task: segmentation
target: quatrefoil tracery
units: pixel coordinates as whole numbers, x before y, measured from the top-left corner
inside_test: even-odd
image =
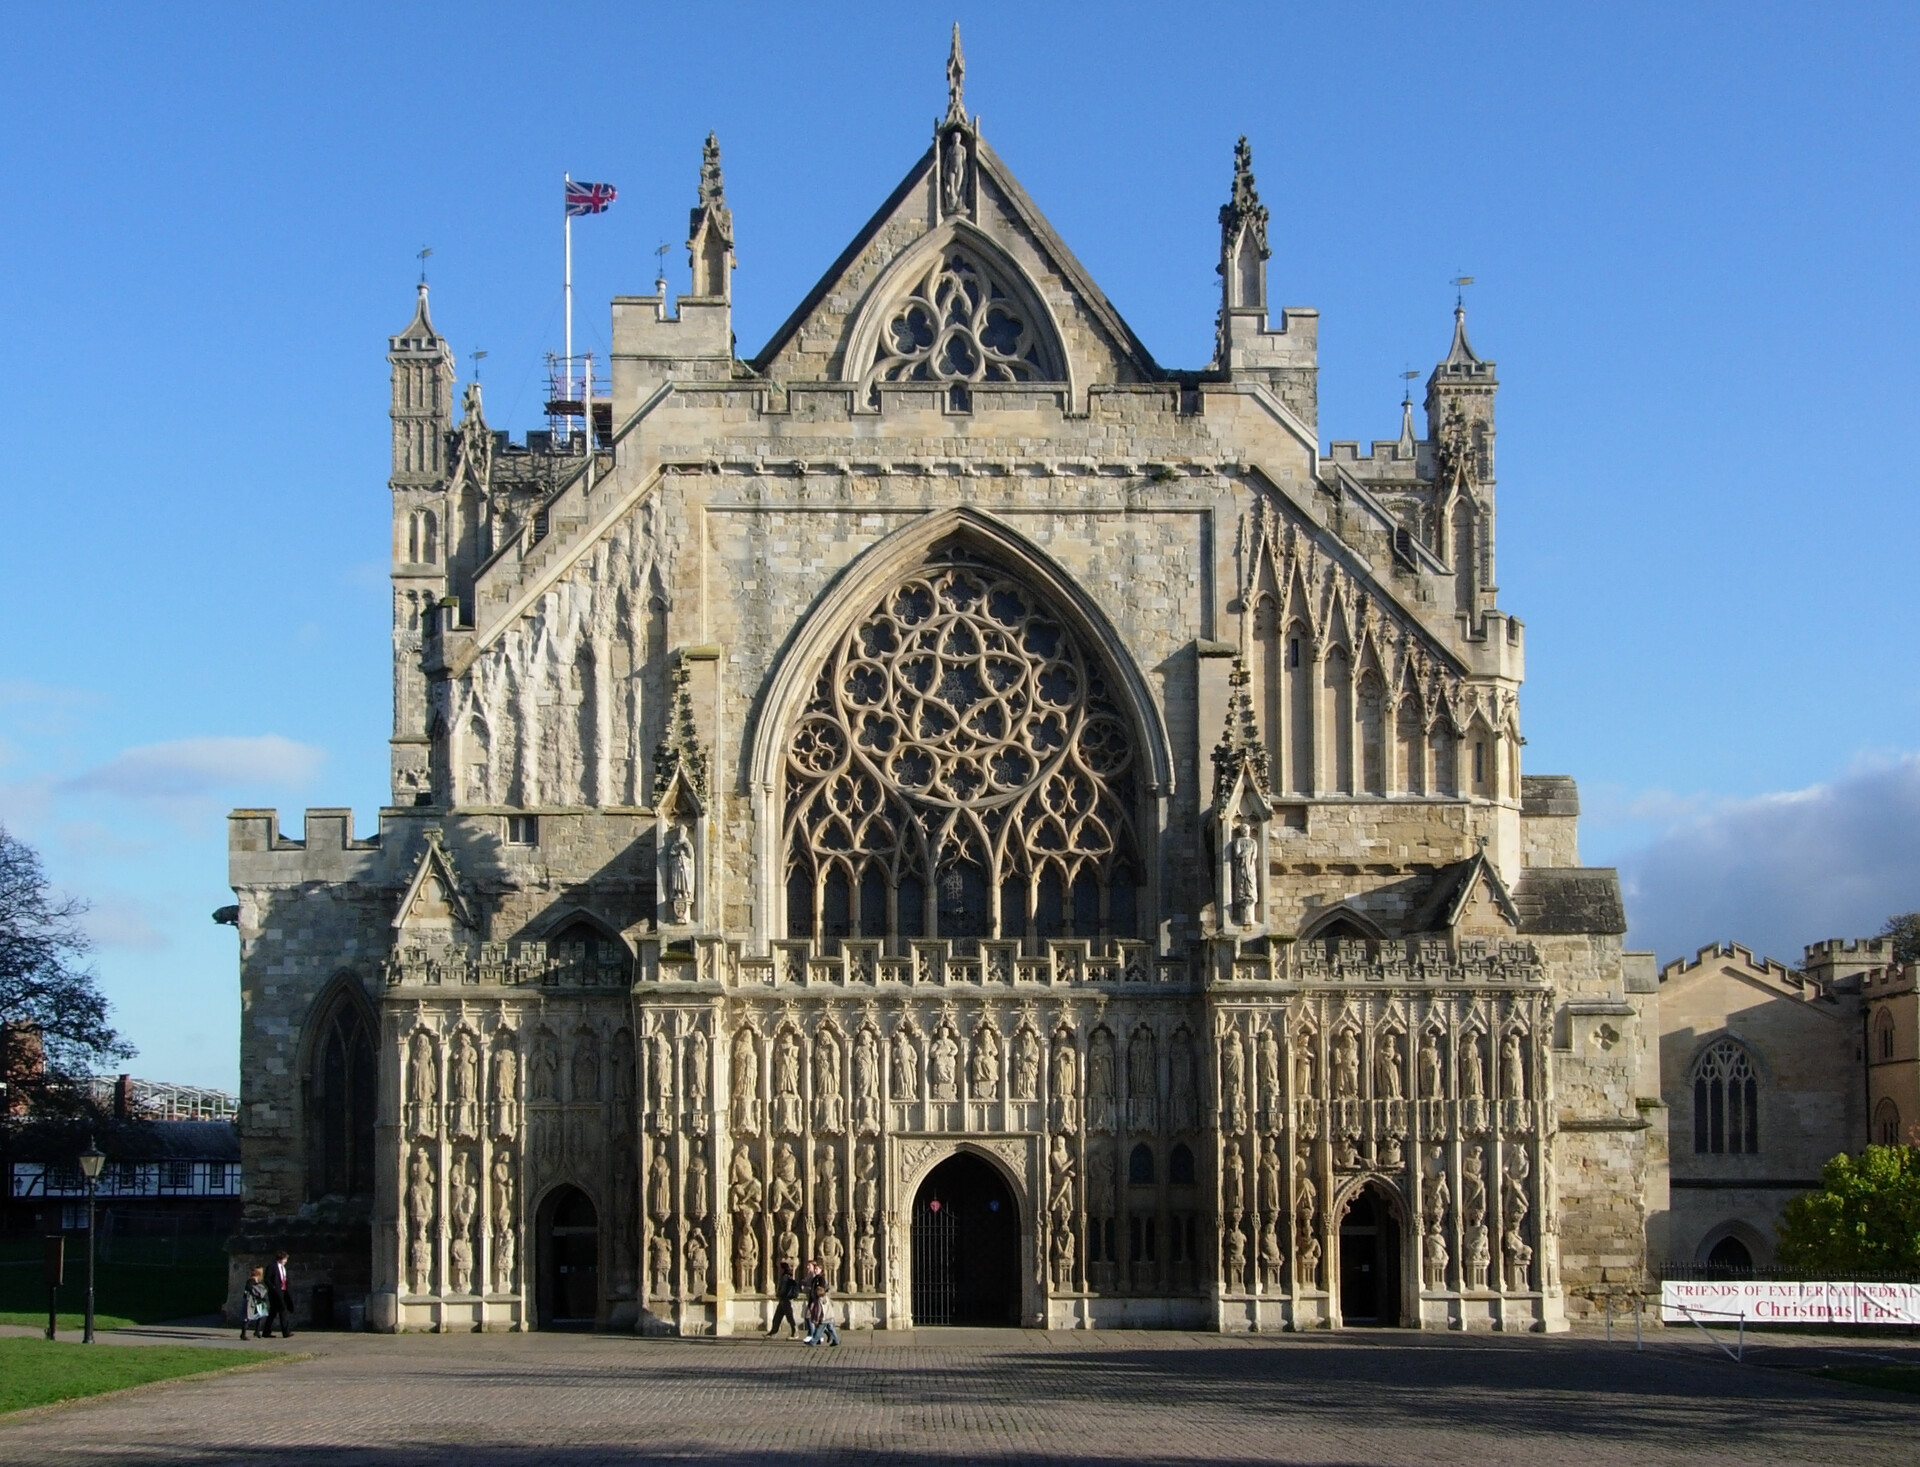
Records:
[[[1064,381],[1045,334],[1029,318],[1029,312],[986,263],[955,245],[942,251],[888,314],[868,377],[869,383],[902,381],[977,382]]]

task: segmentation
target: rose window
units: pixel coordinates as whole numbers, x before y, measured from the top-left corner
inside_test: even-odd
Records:
[[[990,564],[955,554],[925,568],[890,590],[834,648],[791,737],[786,772],[788,934],[824,942],[844,936],[1010,938],[1134,936],[1136,887],[1134,751],[1128,721],[1110,696],[1103,671],[1043,600]]]
[[[955,383],[1055,381],[1065,380],[1044,337],[1012,293],[985,264],[958,248],[949,248],[939,255],[887,317],[868,377],[869,383],[909,381]]]

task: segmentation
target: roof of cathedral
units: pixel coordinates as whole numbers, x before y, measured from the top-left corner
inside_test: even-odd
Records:
[[[1531,935],[1624,934],[1628,927],[1617,872],[1614,868],[1590,867],[1550,868],[1532,866],[1523,870],[1512,897],[1521,917],[1520,932]]]

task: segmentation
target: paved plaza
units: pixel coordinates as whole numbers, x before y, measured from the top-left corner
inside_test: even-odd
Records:
[[[606,1336],[300,1336],[267,1348],[316,1355],[275,1368],[148,1388],[0,1422],[0,1463],[214,1463],[325,1461],[345,1467],[398,1462],[493,1467],[656,1461],[924,1463],[942,1462],[1495,1463],[1913,1463],[1920,1401],[1824,1383],[1786,1369],[1733,1365],[1703,1341],[1663,1338],[1644,1354],[1596,1338],[1468,1337],[1355,1332],[1322,1338],[932,1331],[850,1338],[840,1350],[757,1340],[658,1341]],[[1917,1356],[1907,1345],[1870,1343],[1805,1351],[1801,1358]]]

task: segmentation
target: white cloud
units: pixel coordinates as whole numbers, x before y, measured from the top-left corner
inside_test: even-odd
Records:
[[[122,893],[106,893],[92,899],[82,925],[97,946],[152,951],[171,946],[171,939],[154,923],[155,909],[151,904],[139,898]]]
[[[1723,802],[1679,819],[1648,843],[1618,858],[1630,921],[1629,946],[1653,949],[1663,962],[1715,941],[1731,940],[1794,965],[1806,944],[1826,938],[1873,935],[1891,914],[1920,909],[1920,753],[1860,767],[1830,782],[1794,791]]]
[[[65,788],[75,792],[97,792],[137,799],[171,801],[207,794],[230,785],[300,786],[310,781],[325,758],[323,750],[275,735],[247,737],[221,736],[186,739],[132,748],[66,782]]]

